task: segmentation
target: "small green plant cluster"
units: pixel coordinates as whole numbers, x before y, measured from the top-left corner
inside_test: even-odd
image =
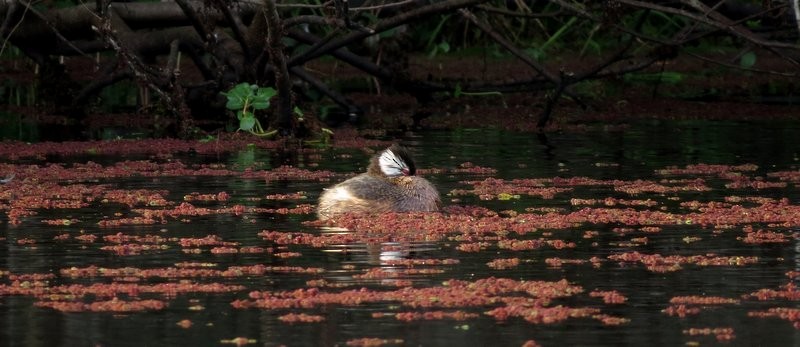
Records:
[[[226,108],[235,112],[239,121],[239,130],[246,131],[258,136],[272,136],[277,132],[274,130],[266,133],[258,120],[255,116],[255,111],[269,108],[270,104],[270,99],[277,94],[276,89],[269,87],[261,87],[244,82],[237,85],[227,92],[221,93],[227,97],[227,101]]]

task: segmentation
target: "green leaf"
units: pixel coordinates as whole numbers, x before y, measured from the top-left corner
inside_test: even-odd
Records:
[[[256,92],[251,101],[253,109],[264,109],[268,108],[270,104],[269,100],[278,93],[276,90],[270,87],[266,88],[258,88]]]
[[[273,88],[271,87],[268,87],[264,88],[259,88],[256,93],[255,97],[258,99],[264,99],[268,100],[274,96],[277,95],[277,91]]]
[[[755,65],[757,58],[756,54],[751,51],[746,52],[748,53],[743,54],[740,58],[740,67],[745,68],[750,68]]]
[[[450,46],[448,42],[446,41],[441,41],[443,42],[439,43],[438,47],[441,52],[448,53],[450,50]]]
[[[248,117],[244,117],[240,119],[239,129],[245,131],[252,131],[255,125],[256,121],[255,116],[254,118],[252,115]]]
[[[231,110],[236,110],[243,109],[248,99],[252,97],[253,93],[252,88],[250,84],[245,82],[237,85],[227,92],[221,93],[226,96],[228,100],[225,107]]]
[[[226,104],[226,108],[230,110],[239,110],[243,109],[245,104],[245,100],[229,96],[228,95],[228,100]]]

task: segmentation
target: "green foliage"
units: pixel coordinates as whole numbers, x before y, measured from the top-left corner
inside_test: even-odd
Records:
[[[757,58],[756,54],[752,51],[748,51],[740,57],[740,59],[739,63],[740,67],[747,69],[752,67],[755,65]]]
[[[263,110],[269,108],[270,104],[270,99],[277,94],[276,89],[269,87],[261,87],[244,82],[235,86],[227,92],[221,93],[227,97],[226,108],[235,112],[239,121],[239,130],[246,131],[258,136],[273,136],[277,131],[265,132],[255,115],[255,110]]]

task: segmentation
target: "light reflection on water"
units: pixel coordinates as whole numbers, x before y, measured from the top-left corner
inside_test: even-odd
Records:
[[[0,296],[0,345],[65,346],[220,345],[221,340],[245,337],[258,340],[257,345],[341,345],[349,339],[365,337],[402,338],[405,345],[520,345],[530,338],[544,345],[683,345],[693,340],[705,345],[719,343],[712,337],[687,337],[682,330],[695,327],[734,327],[736,337],[732,345],[786,346],[800,343],[798,332],[787,320],[747,318],[747,312],[776,306],[797,307],[796,302],[758,302],[707,309],[697,316],[683,318],[669,317],[661,312],[673,296],[696,295],[739,297],[762,288],[776,288],[787,282],[785,272],[800,269],[800,244],[743,246],[733,231],[716,235],[698,226],[665,227],[659,234],[648,235],[648,244],[632,249],[640,252],[682,255],[715,253],[730,256],[759,256],[759,263],[744,267],[691,267],[671,273],[652,273],[637,264],[604,264],[599,270],[587,265],[546,266],[545,258],[585,259],[633,250],[613,243],[628,239],[611,233],[612,225],[597,225],[553,231],[555,237],[580,243],[575,249],[557,250],[548,247],[522,253],[496,249],[471,254],[454,249],[455,241],[366,244],[333,244],[319,248],[288,246],[289,250],[303,253],[299,258],[282,259],[263,254],[184,254],[179,246],[135,256],[117,256],[81,242],[56,243],[52,238],[59,233],[136,234],[154,234],[175,237],[203,237],[212,233],[245,246],[271,246],[255,234],[263,230],[315,233],[348,233],[344,230],[308,227],[301,223],[314,216],[259,215],[215,215],[193,218],[191,223],[171,222],[166,225],[101,228],[93,222],[120,209],[120,205],[67,211],[68,216],[87,222],[63,228],[47,227],[35,221],[50,218],[45,210],[18,226],[0,225],[5,242],[0,258],[0,270],[16,273],[56,273],[55,282],[74,282],[57,274],[60,268],[89,266],[154,268],[173,266],[177,261],[212,262],[220,268],[236,265],[266,264],[324,268],[323,275],[270,273],[265,276],[227,279],[225,283],[245,285],[247,290],[235,293],[179,295],[164,311],[132,314],[64,313],[32,306],[32,297]],[[587,176],[598,179],[653,179],[654,169],[700,163],[737,165],[751,162],[760,166],[758,174],[796,168],[800,142],[796,141],[797,123],[711,122],[650,122],[637,124],[623,131],[545,134],[515,134],[486,130],[419,133],[403,142],[413,150],[420,168],[456,168],[464,162],[497,169],[497,178],[530,178]],[[474,280],[494,276],[520,280],[571,281],[586,290],[618,290],[629,298],[625,304],[614,306],[580,297],[557,301],[568,306],[599,306],[604,313],[629,318],[629,324],[611,328],[587,319],[573,319],[553,325],[533,325],[514,318],[502,323],[486,316],[463,322],[446,320],[407,323],[371,317],[374,312],[396,311],[395,304],[367,304],[356,307],[327,306],[308,311],[326,316],[323,323],[285,324],[276,318],[289,311],[237,310],[230,307],[231,301],[245,298],[250,290],[290,290],[305,287],[307,280],[320,279],[354,288],[391,286],[393,281],[410,280],[415,287],[436,286],[449,279]],[[235,203],[268,208],[290,207],[298,201],[247,201],[268,194],[306,192],[308,199],[299,203],[313,203],[328,182],[246,180],[228,177],[134,178],[101,182],[125,189],[167,189],[169,201],[181,201],[184,194],[227,192]],[[308,158],[289,158],[254,152],[223,158],[229,166],[258,162],[268,167],[290,164],[309,169],[326,169],[344,173],[365,166],[367,155],[357,150],[326,151],[318,166],[310,166]],[[522,210],[527,207],[555,207],[570,211],[582,208],[570,205],[569,198],[602,198],[614,193],[606,189],[580,188],[551,200],[528,197],[507,201],[484,201],[472,196],[459,197],[458,204],[483,206],[495,211]],[[458,260],[459,264],[419,268],[441,269],[442,273],[404,275],[392,261],[429,258]],[[425,175],[441,190],[445,204],[453,203],[448,191],[465,186],[460,181],[484,179],[486,175],[448,173]],[[796,186],[747,192],[741,194],[789,198],[793,204],[800,203]],[[485,266],[491,259],[521,256],[526,261],[516,268],[499,271]],[[720,201],[727,193],[719,189],[685,196],[702,201]],[[377,266],[398,277],[371,279],[353,277]],[[581,235],[587,230],[599,230],[598,247],[581,241]],[[28,236],[37,239],[36,247],[19,247],[14,241]],[[175,322],[188,318],[195,324],[189,329],[178,328]],[[690,233],[706,241],[688,243],[683,240]],[[333,156],[344,151],[353,156],[347,160]],[[86,283],[111,281],[86,278]],[[471,310],[480,313],[490,308]]]

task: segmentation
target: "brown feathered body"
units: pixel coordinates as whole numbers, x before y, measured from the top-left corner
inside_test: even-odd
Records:
[[[328,220],[344,213],[364,213],[362,214],[389,212],[433,212],[439,210],[441,203],[438,191],[432,184],[423,178],[415,176],[415,164],[406,150],[399,146],[394,145],[384,151],[372,157],[367,172],[347,180],[325,190],[319,200],[317,212],[319,219]]]

